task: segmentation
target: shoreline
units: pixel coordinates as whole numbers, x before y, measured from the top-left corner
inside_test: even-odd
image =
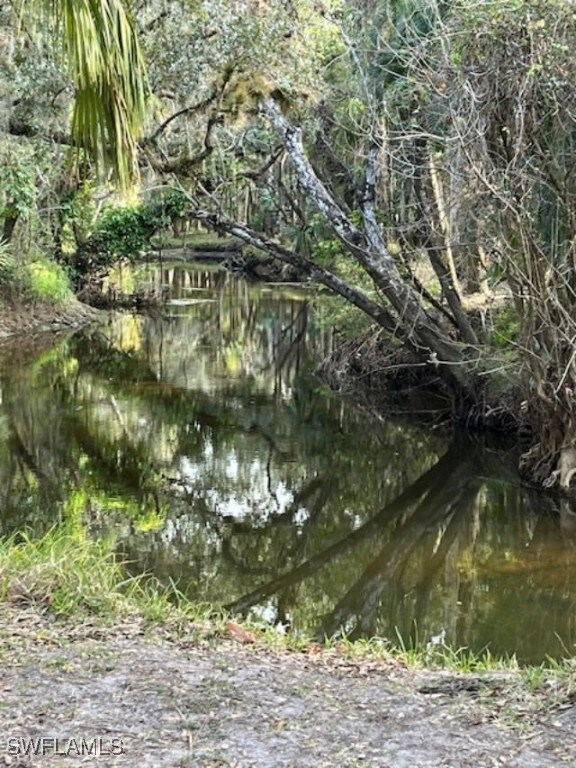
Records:
[[[97,319],[99,315],[99,311],[73,298],[62,302],[13,302],[0,304],[0,344],[8,340],[28,334],[34,334],[55,333],[78,329]]]
[[[96,617],[64,622],[30,606],[4,605],[0,622],[0,659],[4,667],[0,724],[5,740],[25,750],[31,739],[42,740],[42,752],[5,758],[9,766],[55,766],[107,765],[133,768],[167,766],[258,768],[358,768],[465,767],[550,768],[573,764],[576,757],[576,718],[573,700],[574,668],[525,671],[456,670],[410,667],[398,659],[356,654],[342,647],[327,649],[313,645],[297,650],[261,642],[243,642],[237,634],[213,632],[209,625],[148,623],[136,614],[103,626]],[[77,748],[71,741],[99,737],[103,751],[97,754]],[[66,754],[51,753],[47,736],[65,745]],[[112,738],[121,741],[122,750],[107,756],[105,749]]]

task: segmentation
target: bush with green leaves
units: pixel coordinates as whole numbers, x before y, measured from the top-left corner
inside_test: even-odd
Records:
[[[25,265],[25,288],[31,298],[45,301],[58,302],[64,301],[72,297],[72,293],[67,273],[62,266],[47,258],[39,258]]]
[[[65,301],[72,297],[72,292],[68,275],[64,267],[47,257],[36,253],[24,259],[17,259],[9,246],[0,243],[0,295],[2,299],[22,301],[41,301],[57,303]]]
[[[71,261],[71,265],[76,274],[82,275],[93,269],[108,266],[121,258],[133,259],[143,250],[150,248],[150,237],[171,225],[174,220],[185,215],[188,202],[184,193],[177,190],[171,190],[162,194],[155,195],[138,205],[121,207],[108,207],[102,213],[91,236],[80,246]]]
[[[35,207],[37,194],[36,183],[36,165],[33,148],[27,145],[20,144],[11,137],[0,137],[0,240],[2,240],[2,225],[11,220],[15,221],[19,218],[27,218]]]
[[[148,243],[149,239],[155,232],[155,227],[149,220],[142,206],[135,207],[107,208],[100,218],[95,232],[84,246],[84,250],[89,251],[100,258],[104,257],[106,261],[113,261],[119,257],[129,257],[138,252]]]
[[[8,245],[4,243],[0,243],[0,290],[5,293],[7,288],[15,285],[19,287],[20,279],[18,265]]]

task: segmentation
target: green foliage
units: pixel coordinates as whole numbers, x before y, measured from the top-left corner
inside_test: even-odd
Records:
[[[143,207],[143,216],[153,225],[158,229],[164,228],[168,226],[176,219],[184,216],[189,206],[189,201],[185,193],[178,189],[173,188],[156,195],[151,196]]]
[[[4,298],[33,301],[37,300],[58,303],[71,299],[72,293],[67,273],[63,267],[55,262],[45,257],[37,256],[31,261],[19,261],[15,259],[10,249],[6,246],[0,246],[0,292]]]
[[[36,183],[36,164],[33,149],[28,145],[17,141],[9,137],[0,138],[0,218],[11,217],[28,217],[35,206],[37,194]]]
[[[84,181],[80,186],[65,193],[59,200],[58,215],[59,236],[62,250],[70,253],[75,251],[78,244],[84,240],[92,230],[97,216],[97,209],[94,197],[94,187],[90,181]]]
[[[93,539],[88,536],[84,528],[76,523],[67,523],[50,529],[43,537],[35,538],[27,534],[17,534],[0,540],[0,599],[38,607],[60,616],[74,619],[95,614],[106,620],[114,620],[122,616],[140,616],[148,622],[186,622],[216,616],[209,606],[190,603],[174,586],[170,588],[162,587],[155,579],[128,575],[123,564],[116,559],[112,538]]]
[[[81,530],[67,529],[53,529],[41,539],[34,540],[27,535],[15,536],[0,542],[0,568],[3,574],[3,598],[9,592],[22,602],[40,605],[59,613],[73,613],[77,610],[101,611],[108,607],[116,606],[121,598],[118,587],[122,580],[119,567],[113,560],[106,542],[91,542]]]
[[[155,231],[155,227],[151,226],[148,218],[143,211],[141,206],[135,207],[113,208],[106,209],[98,221],[96,230],[86,247],[93,252],[111,262],[121,256],[132,256],[148,244],[149,239]]]
[[[24,288],[31,298],[36,299],[55,302],[61,302],[71,298],[72,294],[67,274],[62,266],[46,258],[39,258],[25,265],[25,283]]]
[[[110,541],[102,540],[96,541],[87,537],[84,530],[76,526],[67,525],[52,529],[40,539],[34,539],[27,535],[16,535],[0,541],[0,571],[3,575],[0,597],[5,598],[9,595],[23,603],[34,604],[58,614],[75,615],[79,613],[120,614],[129,612],[134,607],[130,604],[140,599],[144,605],[149,603],[142,579],[132,579],[128,582],[123,568],[115,559]]]
[[[451,669],[466,673],[474,673],[506,669],[515,671],[520,668],[515,655],[499,657],[493,655],[487,647],[477,654],[465,647],[457,648],[452,648],[443,642],[436,642],[424,641],[418,634],[418,628],[415,624],[412,638],[404,638],[396,627],[396,642],[385,642],[384,646],[394,656],[400,659],[410,667],[426,667]]]
[[[15,289],[17,293],[21,287],[21,270],[12,253],[8,245],[0,243],[0,290],[5,293],[7,289]]]
[[[520,332],[520,323],[518,315],[513,305],[510,304],[498,312],[494,318],[492,338],[493,344],[497,347],[505,347],[518,339]]]
[[[305,224],[286,227],[284,234],[289,239],[292,249],[301,255],[308,257],[312,257],[324,266],[332,264],[336,257],[343,253],[342,245],[327,225],[323,217],[316,213],[308,215]]]
[[[94,232],[79,249],[72,263],[76,271],[82,273],[101,266],[107,266],[120,258],[134,258],[144,249],[150,248],[150,240],[153,235],[169,226],[173,220],[185,214],[188,202],[184,193],[176,189],[151,197],[148,201],[132,206],[106,208],[97,222]]]
[[[366,315],[358,311],[351,305],[340,297],[321,295],[315,301],[315,318],[321,327],[328,328],[334,328],[346,338],[350,339],[360,337],[374,326]]]
[[[136,175],[136,141],[144,119],[146,91],[146,79],[145,68],[135,27],[122,0],[104,0],[95,3],[84,0],[72,3],[66,0],[51,3],[44,0],[20,0],[17,4],[24,19],[36,25],[36,30],[46,35],[52,46],[62,51],[75,87],[75,96],[72,125],[76,146],[88,149],[99,168],[113,168],[121,185],[127,185]]]

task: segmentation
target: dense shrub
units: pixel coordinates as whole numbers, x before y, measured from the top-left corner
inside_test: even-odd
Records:
[[[153,196],[148,200],[137,205],[128,207],[107,207],[98,220],[94,231],[78,249],[70,261],[75,273],[80,276],[91,270],[111,264],[119,258],[135,258],[141,251],[150,248],[150,238],[156,233],[170,226],[173,220],[182,216],[185,212],[188,203],[185,195],[177,190],[172,190],[167,193]]]

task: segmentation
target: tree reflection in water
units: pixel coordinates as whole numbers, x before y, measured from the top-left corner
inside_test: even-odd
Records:
[[[0,437],[0,522],[5,534],[29,526],[38,532],[65,518],[88,527],[95,536],[112,532],[134,571],[152,571],[165,581],[172,579],[191,596],[319,636],[402,636],[407,644],[443,632],[452,645],[512,653],[529,660],[564,654],[575,640],[574,611],[576,587],[572,511],[563,506],[561,517],[548,512],[545,500],[520,489],[504,454],[456,437],[450,445],[433,431],[372,418],[327,393],[309,372],[309,362],[331,350],[332,333],[313,326],[307,292],[248,285],[222,274],[171,267],[147,270],[146,281],[170,288],[174,301],[155,317],[112,316],[98,328],[72,336],[45,351],[12,350],[2,365]]]

